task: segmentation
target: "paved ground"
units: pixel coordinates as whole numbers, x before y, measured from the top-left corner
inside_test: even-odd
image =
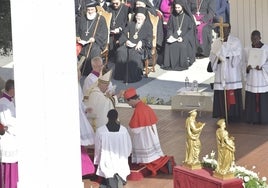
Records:
[[[13,72],[13,60],[12,56],[1,56],[0,54],[0,77],[4,80],[6,80],[14,77]]]
[[[172,96],[176,95],[177,91],[184,86],[186,75],[189,79],[191,84],[195,79],[199,83],[199,87],[204,87],[210,90],[209,82],[213,82],[214,77],[214,73],[208,73],[206,69],[208,62],[208,58],[204,58],[202,59],[197,59],[195,63],[187,70],[183,71],[169,71],[161,69],[157,64],[155,73],[150,73],[148,78],[145,77],[140,81],[136,83],[132,83],[126,84],[121,81],[112,80],[112,83],[116,85],[116,91],[120,91],[121,89],[125,89],[129,87],[133,87],[137,88],[138,94],[142,97],[147,97],[145,96],[159,98],[164,99],[165,103],[169,103]]]
[[[4,87],[5,81],[14,77],[13,70],[12,56],[1,56],[0,54],[0,92]]]
[[[175,95],[180,88],[184,87],[184,81],[187,75],[191,84],[195,79],[199,83],[199,87],[204,87],[210,90],[209,82],[213,82],[214,73],[207,73],[206,69],[208,62],[208,58],[204,58],[202,59],[197,59],[195,63],[187,70],[183,71],[169,71],[161,69],[159,65],[156,65],[156,72],[150,73],[148,78],[145,77],[140,81],[136,83],[132,83],[126,84],[121,81],[113,80],[112,78],[112,82],[116,87],[116,92],[119,92],[120,90],[124,90],[129,87],[133,87],[137,88],[137,91],[141,98],[146,98],[144,97],[150,98],[155,101],[158,99],[168,105],[170,104],[171,97]],[[0,77],[4,80],[6,80],[14,77],[13,70],[13,61],[12,56],[0,56]],[[110,62],[110,68],[113,68],[114,64]]]

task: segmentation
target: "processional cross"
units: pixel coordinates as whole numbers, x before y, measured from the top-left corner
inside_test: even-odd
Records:
[[[223,21],[223,17],[220,17],[219,20],[219,22],[214,24],[215,27],[219,27],[220,29],[220,38],[223,42],[224,40],[224,32],[223,31],[224,27],[229,27],[229,24],[228,23],[224,23]]]
[[[224,27],[229,27],[229,24],[228,23],[224,23],[223,21],[223,17],[220,17],[219,19],[219,23],[215,23],[214,25],[215,27],[219,27],[220,29],[220,39],[223,43],[224,39]],[[225,111],[225,115],[226,125],[228,125],[228,117],[227,102],[226,89],[224,86],[224,95]]]

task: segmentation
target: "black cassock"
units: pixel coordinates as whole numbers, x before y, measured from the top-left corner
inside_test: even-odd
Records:
[[[138,32],[136,40],[135,37],[135,32],[137,32],[136,27],[135,29],[136,22],[130,22],[130,23],[125,29],[122,35],[119,39],[119,43],[120,47],[117,49],[116,53],[115,70],[114,75],[114,79],[119,80],[123,80],[124,82],[131,83],[139,81],[142,79],[143,71],[143,64],[145,56],[150,52],[152,43],[152,26],[146,19],[144,23]],[[133,43],[137,44],[140,40],[142,43],[142,50],[138,51],[139,50],[135,50],[135,47],[131,48],[126,46],[125,44],[127,40],[129,40]]]
[[[81,38],[81,40],[89,41],[89,38],[94,37],[95,41],[92,46],[88,57],[84,62],[82,67],[81,70],[83,76],[86,76],[92,71],[91,60],[93,57],[100,56],[100,55],[103,49],[104,50],[107,43],[108,35],[108,29],[106,23],[106,21],[104,17],[98,14],[97,15],[94,20],[91,20],[87,19],[86,15],[82,16],[77,23],[76,30],[76,36]],[[81,58],[81,56],[85,56],[86,57],[90,44],[87,44],[83,46],[78,58]],[[93,36],[94,31],[96,27],[96,26],[98,22],[98,26],[96,30],[95,36]],[[100,19],[97,18],[100,16]]]
[[[117,34],[110,33],[109,50],[111,56],[113,56],[117,47],[116,41],[119,39],[122,34],[123,31],[127,25],[128,21],[128,15],[130,11],[130,8],[123,3],[122,2],[120,6],[118,9],[114,9],[111,4],[110,6],[109,6],[107,11],[111,13],[112,13],[112,17],[111,21],[110,30],[113,30],[117,28],[121,28],[122,30]]]
[[[164,59],[164,66],[169,68],[173,70],[183,70],[188,69],[188,67],[192,65],[195,60],[196,50],[195,24],[192,18],[187,14],[184,13],[179,15],[172,14],[170,17],[168,24],[167,34],[167,38],[169,38],[169,36],[173,36],[175,38],[182,37],[183,41],[181,42],[176,42],[170,43],[166,42],[165,48]],[[181,34],[179,36],[177,30],[181,30]]]

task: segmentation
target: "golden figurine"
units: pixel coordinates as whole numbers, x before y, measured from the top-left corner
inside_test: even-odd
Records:
[[[185,123],[186,129],[186,155],[185,160],[183,163],[184,166],[191,169],[201,169],[201,164],[199,160],[199,156],[201,149],[201,143],[199,138],[202,130],[206,123],[196,122],[197,110],[195,109],[193,110],[189,112],[189,116],[186,120],[186,125]]]
[[[217,123],[217,124],[219,127],[216,132],[216,136],[218,151],[218,158],[217,162],[218,164],[216,169],[214,172],[213,176],[218,178],[221,179],[227,179],[234,178],[234,174],[230,171],[230,169],[235,159],[234,155],[235,151],[235,148],[234,137],[229,137],[229,135],[227,131],[225,130],[226,126],[225,119],[220,119]]]

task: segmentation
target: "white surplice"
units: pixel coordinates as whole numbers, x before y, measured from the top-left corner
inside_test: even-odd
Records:
[[[16,133],[16,119],[15,105],[13,101],[11,101],[4,97],[3,97],[1,98],[0,99],[0,121],[3,125],[8,127],[8,128],[4,135],[0,136],[0,150],[1,152],[0,161],[4,163],[13,163],[18,162],[18,145]]]
[[[126,181],[127,176],[130,174],[130,170],[128,162],[128,157],[130,156],[132,149],[132,145],[130,136],[127,129],[123,126],[121,124],[118,132],[109,132],[108,128],[105,125],[98,128],[96,132],[95,143],[95,149],[94,164],[98,165],[96,174],[103,177],[108,178],[112,178],[116,172]]]
[[[212,48],[209,59],[211,62],[212,67],[214,74],[215,72],[214,85],[214,89],[217,90],[224,90],[224,88],[228,90],[242,88],[242,46],[240,40],[236,37],[229,35],[228,38],[227,42],[222,42],[219,38],[214,41],[212,45]],[[222,61],[218,64],[218,60]]]
[[[246,66],[248,65],[248,61],[250,49],[252,49],[252,47],[249,47],[245,48],[244,59],[244,73],[246,81],[246,83],[245,90],[254,93],[263,93],[268,92],[268,45],[266,45],[264,44],[260,49],[264,50],[265,52],[265,57],[263,60],[263,62],[260,62],[258,63],[262,70],[257,70],[254,68],[249,71],[250,72],[246,74]]]
[[[133,144],[132,163],[149,163],[154,161],[158,159],[163,156],[164,156],[160,143],[157,129],[156,124],[152,124],[154,125],[135,128],[130,128],[131,132],[131,136]]]

